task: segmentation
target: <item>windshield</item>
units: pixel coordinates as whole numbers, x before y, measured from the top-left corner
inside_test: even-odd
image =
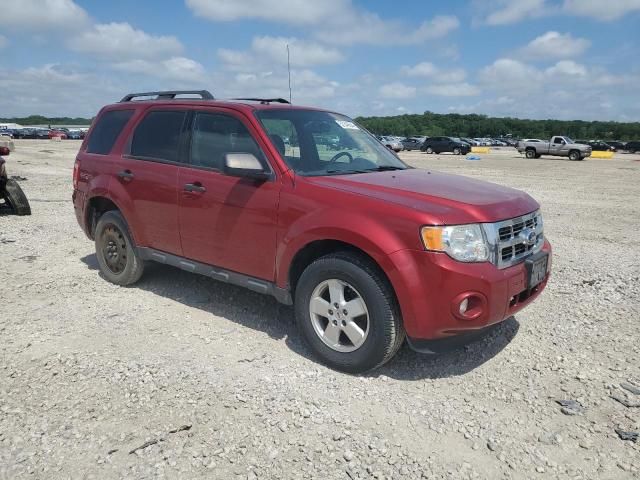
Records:
[[[298,174],[310,176],[362,173],[374,171],[397,170],[409,168],[371,134],[364,130],[347,117],[333,113],[321,111],[289,109],[260,110],[256,114],[274,145],[290,168]]]

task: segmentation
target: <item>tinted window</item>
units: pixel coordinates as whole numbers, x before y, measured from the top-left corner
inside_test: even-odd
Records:
[[[186,111],[152,111],[146,115],[137,127],[134,133],[131,145],[131,155],[139,157],[144,157],[177,162],[179,159],[179,148]]]
[[[259,147],[243,123],[234,117],[221,114],[197,113],[194,120],[191,149],[191,164],[222,170],[224,163],[224,158],[227,153],[252,153],[265,164],[262,154]]]
[[[133,114],[133,110],[114,110],[105,112],[101,115],[93,129],[87,145],[87,152],[90,153],[107,155],[110,152],[116,140],[126,124]]]

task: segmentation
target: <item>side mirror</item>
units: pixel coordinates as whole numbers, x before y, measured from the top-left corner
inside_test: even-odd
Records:
[[[270,177],[269,173],[265,171],[262,165],[255,155],[248,153],[229,153],[225,155],[224,172],[226,175],[257,180],[266,180]]]

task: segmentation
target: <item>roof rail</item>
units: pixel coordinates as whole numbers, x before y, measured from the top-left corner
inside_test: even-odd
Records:
[[[279,103],[286,104],[290,104],[290,102],[283,98],[273,98],[269,99],[261,98],[235,98],[232,100],[250,101],[254,101],[262,103],[260,104]]]
[[[184,95],[188,94],[193,95],[199,95],[204,100],[213,100],[214,98],[210,92],[206,90],[176,90],[174,91],[162,91],[150,92],[132,93],[127,95],[120,100],[120,102],[129,102],[138,97],[150,97],[155,96],[157,100],[174,99],[178,95]]]

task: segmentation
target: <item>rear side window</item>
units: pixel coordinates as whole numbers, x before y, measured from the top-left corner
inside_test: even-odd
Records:
[[[183,131],[183,127],[186,115],[186,111],[152,111],[146,115],[136,128],[131,143],[130,155],[137,157],[141,157],[175,162],[179,162],[179,153],[180,143]]]
[[[116,140],[122,131],[124,127],[133,114],[134,110],[112,110],[104,113],[99,117],[96,124],[93,129],[87,145],[86,151],[89,153],[105,155],[110,152]]]

